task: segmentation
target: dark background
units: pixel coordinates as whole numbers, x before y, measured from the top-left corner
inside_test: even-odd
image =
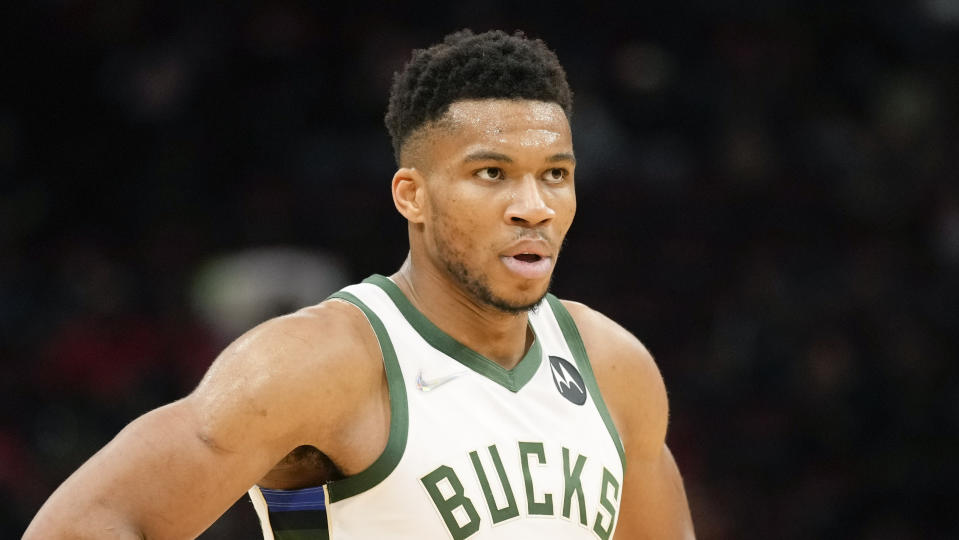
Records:
[[[0,537],[18,536],[52,489],[131,419],[192,389],[217,351],[250,324],[275,313],[321,300],[332,288],[398,267],[405,255],[406,226],[392,207],[388,186],[394,167],[383,119],[391,77],[411,52],[461,27],[523,29],[556,49],[576,94],[574,125],[580,210],[554,282],[554,293],[587,303],[618,320],[645,341],[661,365],[672,399],[670,445],[681,465],[700,539],[793,538],[933,539],[959,537],[955,508],[959,423],[956,360],[959,336],[959,1],[877,2],[650,2],[640,7],[598,0],[577,4],[469,0],[436,6],[414,2],[385,6],[363,2],[172,2],[63,0],[27,3],[2,15],[0,136]],[[202,538],[256,538],[260,532],[244,498]]]

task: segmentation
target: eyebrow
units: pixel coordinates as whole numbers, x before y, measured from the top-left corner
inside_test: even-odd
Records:
[[[497,161],[507,163],[514,163],[513,159],[507,155],[498,152],[490,151],[478,151],[467,155],[463,161],[465,163],[479,161]],[[545,160],[551,163],[555,162],[566,161],[576,163],[575,156],[571,153],[563,153],[553,154]]]
[[[513,159],[506,155],[501,153],[490,151],[478,151],[469,154],[463,159],[464,163],[478,161],[498,161],[508,163],[514,163]]]
[[[575,166],[576,160],[575,156],[571,153],[559,153],[547,158],[547,162],[552,162],[567,161],[572,162]]]

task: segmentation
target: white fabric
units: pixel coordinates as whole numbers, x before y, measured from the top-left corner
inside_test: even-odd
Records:
[[[473,371],[430,346],[406,320],[385,292],[376,285],[365,283],[345,287],[376,313],[387,329],[401,366],[408,401],[409,421],[408,441],[399,464],[383,481],[364,492],[328,505],[331,540],[387,538],[424,539],[453,537],[420,479],[445,464],[453,469],[480,518],[480,530],[468,537],[478,539],[582,539],[599,537],[592,529],[598,514],[603,529],[609,529],[609,514],[600,503],[604,467],[616,478],[617,490],[607,486],[606,496],[618,510],[623,476],[621,457],[591,395],[584,405],[575,405],[561,395],[555,386],[548,358],[553,354],[576,364],[548,303],[544,301],[529,319],[542,347],[542,356],[534,377],[516,393]],[[503,462],[520,516],[495,524],[468,452],[477,451],[499,508],[507,505],[488,447],[495,444]],[[539,464],[535,456],[529,458],[535,501],[542,503],[547,493],[552,495],[553,516],[530,516],[519,450],[519,441],[543,443],[546,465]],[[564,492],[563,446],[569,449],[571,470],[580,454],[587,457],[582,474],[582,491],[585,499],[586,527],[581,524],[577,495],[572,497],[570,519],[563,518]],[[459,372],[457,377],[426,393],[418,389],[416,382],[419,373],[429,382]],[[466,521],[462,507],[457,509],[461,524]],[[445,481],[440,484],[446,496],[451,494]]]

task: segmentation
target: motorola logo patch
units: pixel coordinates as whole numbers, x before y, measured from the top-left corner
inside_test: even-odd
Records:
[[[560,394],[569,401],[576,405],[584,405],[587,395],[583,378],[576,368],[571,363],[564,359],[556,356],[549,356],[549,358],[553,381]]]

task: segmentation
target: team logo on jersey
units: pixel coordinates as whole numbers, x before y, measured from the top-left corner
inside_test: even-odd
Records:
[[[550,365],[552,373],[552,377],[555,385],[560,394],[575,405],[582,405],[585,403],[587,394],[583,378],[576,368],[571,363],[564,359],[556,356],[549,356]]]

